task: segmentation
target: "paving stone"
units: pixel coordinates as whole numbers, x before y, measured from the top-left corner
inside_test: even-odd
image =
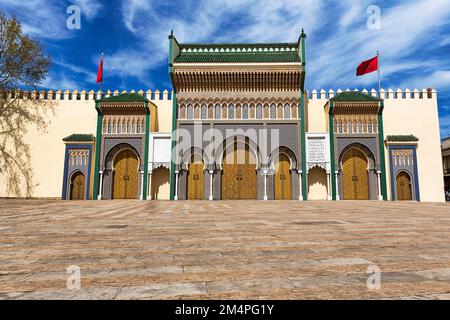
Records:
[[[0,200],[0,300],[9,299],[450,299],[450,206],[446,204],[363,201],[316,201],[213,201],[96,201]],[[68,266],[79,266],[81,273],[81,290],[67,290]],[[368,267],[374,265],[381,270],[381,290],[367,288]]]

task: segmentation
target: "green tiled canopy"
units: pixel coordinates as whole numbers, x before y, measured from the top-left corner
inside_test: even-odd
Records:
[[[297,43],[266,43],[264,44],[180,44],[180,54],[175,59],[175,63],[265,63],[288,62],[301,62]]]
[[[91,134],[77,134],[75,133],[63,139],[63,141],[68,142],[91,142],[95,141],[95,137]]]
[[[386,137],[386,141],[389,142],[416,142],[419,140],[416,136],[412,135],[389,135]]]
[[[124,93],[126,94],[121,94],[116,96],[112,96],[98,100],[96,101],[99,102],[144,102],[148,101],[145,97],[137,93]]]
[[[336,96],[330,99],[330,101],[337,102],[378,102],[382,100],[368,94],[357,91],[346,91],[336,95]]]

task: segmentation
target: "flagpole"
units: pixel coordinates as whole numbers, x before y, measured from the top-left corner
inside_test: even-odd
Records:
[[[380,64],[380,59],[379,57],[380,55],[378,50],[377,53],[378,69],[377,67],[378,71],[378,88],[379,86],[378,94],[378,98],[381,98],[381,81]]]

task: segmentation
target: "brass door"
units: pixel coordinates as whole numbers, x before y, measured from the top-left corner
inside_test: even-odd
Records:
[[[238,148],[237,143],[235,143],[233,147],[229,149],[224,159],[222,174],[222,199],[256,199],[256,188],[257,182],[255,169],[256,165],[255,160],[247,144],[246,143],[244,148]]]
[[[195,160],[189,165],[188,180],[188,199],[204,199],[204,173],[203,169],[204,165],[201,160]]]
[[[348,150],[344,156],[342,161],[343,175],[343,190],[344,200],[369,200],[369,193],[368,174],[367,169],[368,163],[366,158],[363,152],[357,149],[353,148]]]
[[[289,159],[285,154],[281,154],[275,169],[274,183],[275,185],[275,200],[291,200],[291,180],[290,163]]]
[[[84,174],[80,172],[76,172],[72,177],[70,199],[73,200],[84,200],[85,198],[85,178]]]
[[[397,176],[396,180],[397,192],[397,200],[402,201],[411,201],[412,199],[411,181],[409,175],[405,172],[400,172]]]
[[[128,149],[125,149],[118,154],[114,162],[114,174],[113,195],[113,199],[137,199],[138,195],[138,161],[137,157],[134,152]]]

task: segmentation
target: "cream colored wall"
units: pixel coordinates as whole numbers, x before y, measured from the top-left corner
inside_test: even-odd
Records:
[[[165,91],[163,94],[163,100],[152,100],[152,102],[156,104],[158,108],[157,114],[158,120],[158,132],[172,132],[172,100],[169,100],[167,95]]]
[[[312,93],[310,98],[306,100],[307,121],[306,132],[315,133],[321,133],[328,132],[327,123],[327,119],[326,114],[324,110],[324,107],[328,99],[323,98],[319,99],[317,93]]]
[[[385,98],[385,108],[383,112],[384,132],[385,138],[387,135],[406,134],[412,134],[419,138],[417,153],[419,184],[420,200],[426,202],[445,202],[444,195],[443,171],[442,164],[437,99],[436,93],[433,93],[433,97],[429,100],[425,95],[424,99],[415,98],[399,99]],[[387,180],[389,200],[391,199],[389,157],[388,150],[386,147]]]
[[[52,198],[61,197],[62,191],[65,145],[62,139],[73,133],[80,133],[95,134],[96,130],[96,111],[92,101],[74,100],[55,100],[54,105],[55,115],[49,115],[50,124],[47,129],[47,133],[38,133],[34,128],[30,128],[25,138],[29,144],[35,185],[33,197]],[[0,183],[0,197],[15,196],[6,194],[4,183]]]
[[[26,140],[30,146],[35,188],[32,196],[38,198],[60,198],[62,191],[63,176],[65,149],[65,145],[62,139],[74,133],[83,133],[96,135],[97,113],[95,109],[95,96],[94,92],[89,93],[88,101],[83,94],[80,100],[68,100],[68,92],[57,94],[56,99],[51,101],[54,103],[55,115],[49,115],[50,124],[47,129],[47,133],[37,133],[35,129],[30,128],[26,136]],[[149,90],[146,95],[158,108],[158,126],[160,132],[171,132],[172,101],[170,99],[167,91],[160,94],[157,90],[153,96]],[[7,194],[5,182],[0,175],[0,197],[15,197],[18,195]],[[64,95],[64,100],[61,99],[61,95]],[[117,90],[114,94],[118,94]]]

